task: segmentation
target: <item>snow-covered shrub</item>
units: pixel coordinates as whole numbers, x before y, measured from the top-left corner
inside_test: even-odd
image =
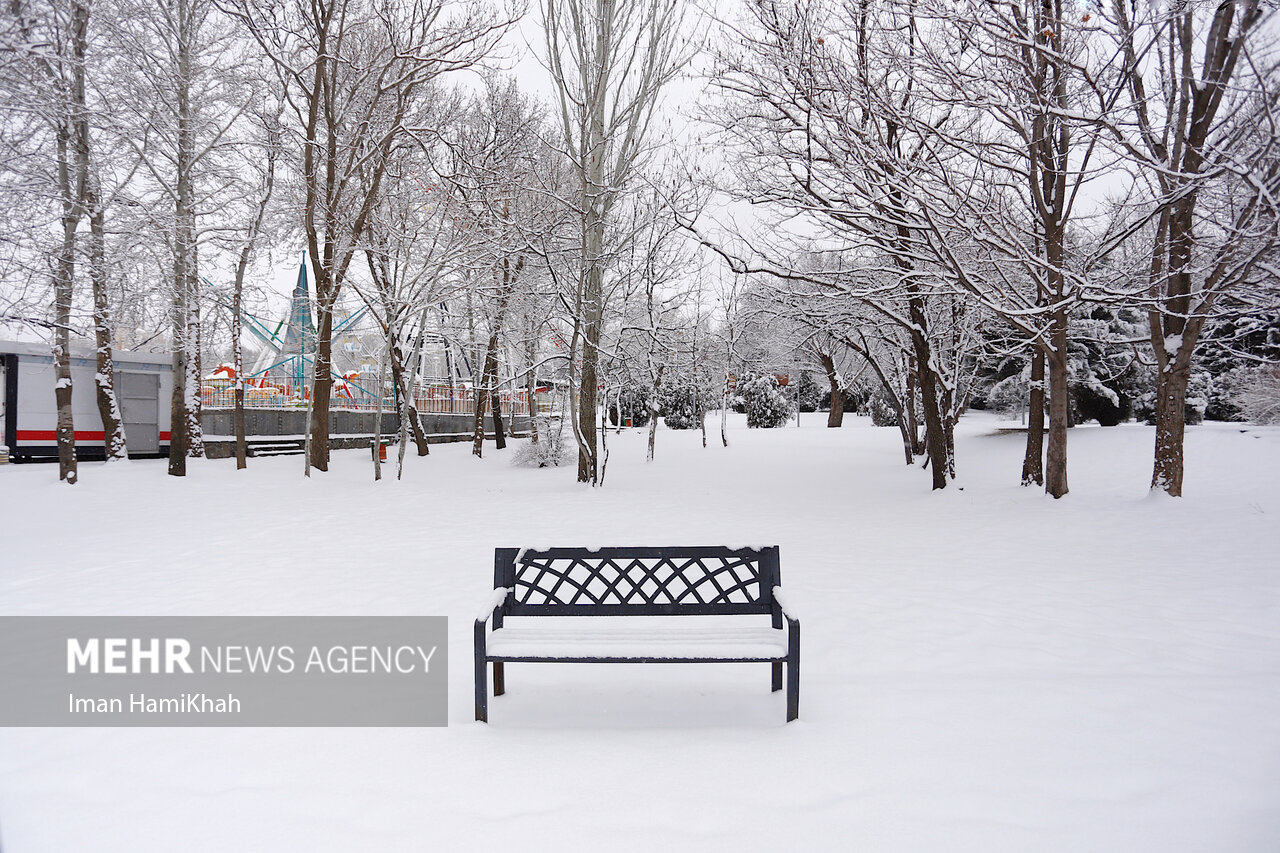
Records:
[[[559,417],[540,416],[534,419],[533,428],[537,433],[538,438],[536,442],[529,440],[520,444],[513,455],[512,464],[517,466],[543,468],[564,465],[570,455],[570,446],[564,439],[563,419]]]
[[[817,411],[821,396],[821,391],[810,372],[806,370],[800,372],[796,388],[799,409],[802,413]]]
[[[1248,380],[1242,382],[1236,395],[1236,405],[1248,420],[1260,424],[1280,424],[1280,366],[1268,365],[1254,371]]]
[[[675,430],[693,429],[700,426],[697,388],[691,384],[681,383],[668,386],[663,389],[662,400],[663,421],[667,428]]]
[[[1193,371],[1189,380],[1184,410],[1184,416],[1186,424],[1198,424],[1203,422],[1205,413],[1209,400],[1210,391],[1212,384],[1212,377],[1206,371]]]
[[[749,428],[776,428],[784,425],[789,418],[791,410],[790,404],[780,389],[774,376],[766,374],[752,379],[740,387],[740,394],[743,399]]]
[[[891,426],[898,426],[898,414],[882,393],[873,396],[868,404],[868,409],[874,426],[880,427]]]
[[[1280,309],[1211,320],[1207,323],[1195,353],[1195,364],[1212,375],[1204,417],[1209,420],[1256,420],[1241,409],[1240,402],[1244,397],[1253,395],[1260,361],[1273,363],[1280,360]]]
[[[1070,323],[1068,355],[1069,411],[1070,423],[1094,420],[1106,427],[1132,418],[1143,406],[1143,398],[1154,390],[1154,376],[1144,363],[1150,361],[1149,352],[1141,358],[1135,357],[1134,341],[1141,341],[1149,334],[1145,313],[1130,307],[1095,306],[1073,314]]]
[[[629,419],[633,427],[643,427],[647,425],[651,416],[650,397],[650,390],[648,386],[637,383],[624,386],[616,399],[611,394],[609,405],[609,424],[616,426]]]
[[[1228,369],[1222,373],[1214,373],[1208,395],[1208,404],[1205,410],[1205,419],[1219,421],[1242,421],[1248,419],[1239,406],[1239,400],[1245,388],[1253,379],[1255,367],[1236,366]]]
[[[1006,417],[1015,417],[1025,409],[1029,397],[1030,387],[1030,365],[1024,365],[1020,370],[994,382],[985,392],[985,405],[990,410],[998,412]]]
[[[843,411],[850,414],[863,412],[869,402],[871,396],[865,387],[857,386],[843,391]],[[831,406],[831,395],[829,389],[820,396],[818,409],[822,411],[829,411]]]

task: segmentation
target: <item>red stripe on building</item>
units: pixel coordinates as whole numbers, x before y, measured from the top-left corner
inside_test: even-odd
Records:
[[[57,441],[57,430],[16,430],[15,435],[17,441]],[[106,434],[102,431],[81,431],[77,430],[74,434],[76,441],[104,441]]]

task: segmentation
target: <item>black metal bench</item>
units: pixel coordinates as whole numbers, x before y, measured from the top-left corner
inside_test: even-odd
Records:
[[[798,718],[799,684],[799,622],[781,600],[778,546],[756,548],[700,547],[495,549],[494,592],[474,626],[475,720],[488,721],[487,665],[492,664],[495,696],[505,693],[504,664],[510,662],[699,663],[708,662],[770,662],[773,692],[783,689],[783,663],[786,663],[787,722]],[[766,615],[769,622],[745,627],[742,620],[700,619],[695,621],[618,619],[574,621],[571,628],[539,622],[518,626],[504,625],[505,617],[546,617],[745,616]]]

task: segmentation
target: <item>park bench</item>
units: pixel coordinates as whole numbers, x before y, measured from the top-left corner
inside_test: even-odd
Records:
[[[487,667],[492,664],[495,696],[505,693],[504,664],[511,662],[665,663],[750,662],[771,663],[773,692],[783,689],[783,664],[786,663],[786,721],[798,717],[799,685],[799,622],[785,604],[780,587],[779,547],[739,548],[701,546],[521,549],[495,548],[494,592],[474,626],[475,680],[475,718],[488,721]],[[568,617],[568,621],[549,621],[547,617]]]

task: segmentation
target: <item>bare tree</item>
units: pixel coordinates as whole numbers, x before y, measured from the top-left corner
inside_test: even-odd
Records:
[[[278,111],[265,110],[256,117],[262,134],[260,145],[252,146],[251,151],[261,154],[263,159],[260,184],[251,219],[243,236],[235,269],[231,307],[231,339],[235,377],[234,384],[233,416],[235,437],[235,453],[237,469],[247,468],[247,441],[244,406],[245,396],[241,319],[245,276],[263,233],[275,187],[277,163],[281,153],[281,135]]]
[[[60,479],[70,484],[77,482],[77,459],[72,408],[71,343],[73,300],[77,254],[77,231],[86,214],[89,133],[86,79],[90,4],[81,0],[47,4],[37,12],[21,2],[12,2],[6,10],[6,28],[12,37],[6,56],[13,64],[5,69],[14,89],[8,92],[7,105],[39,123],[40,130],[22,138],[37,177],[21,190],[31,212],[47,200],[57,212],[58,229],[57,248],[48,247],[51,240],[35,239],[49,271],[52,311],[48,326],[52,332],[55,381],[56,429]]]
[[[917,60],[920,39],[915,4],[858,2],[830,9],[816,0],[783,6],[759,0],[748,5],[746,21],[731,31],[737,46],[719,54],[717,84],[727,97],[719,120],[739,153],[737,196],[781,210],[776,237],[740,234],[746,245],[732,252],[703,237],[740,272],[765,271],[780,281],[806,281],[829,287],[843,298],[862,300],[909,335],[915,355],[933,489],[944,488],[954,471],[944,397],[956,398],[930,319],[930,297],[955,287],[952,273],[930,248],[918,182],[932,168],[920,130],[944,120],[925,96]],[[817,270],[798,267],[794,249],[798,238],[781,219],[805,221],[819,235],[813,248],[839,260]],[[848,38],[825,38],[834,31],[848,33]]]
[[[597,429],[599,348],[605,320],[605,282],[611,214],[639,164],[643,162],[651,134],[651,124],[663,86],[676,75],[683,62],[682,0],[545,0],[542,5],[548,64],[557,95],[563,143],[580,185],[572,204],[580,220],[580,266],[574,279],[572,352],[582,354],[578,394],[570,397],[574,431],[579,450],[578,481],[598,485],[600,477]]]
[[[234,7],[287,85],[288,101],[302,143],[303,225],[315,280],[317,315],[317,342],[312,385],[308,469],[327,470],[329,458],[329,411],[333,380],[331,369],[334,310],[350,267],[378,203],[388,167],[400,146],[414,144],[408,120],[432,83],[443,74],[472,66],[488,53],[513,19],[474,0],[452,3],[441,0],[408,0],[386,3],[346,0],[325,4],[298,2],[251,3],[245,0]]]
[[[1118,146],[1153,188],[1155,203],[1142,215],[1155,220],[1144,284],[1149,316],[1151,341],[1157,365],[1156,433],[1151,489],[1180,497],[1183,487],[1185,410],[1192,361],[1204,324],[1227,298],[1251,286],[1261,275],[1260,263],[1277,244],[1277,198],[1280,193],[1280,135],[1276,134],[1278,76],[1273,5],[1256,0],[1226,0],[1217,4],[1112,3],[1100,11],[1106,20],[1101,29],[1112,37],[1123,59],[1120,69],[1126,97],[1109,128]],[[1205,206],[1214,186],[1231,188]]]

